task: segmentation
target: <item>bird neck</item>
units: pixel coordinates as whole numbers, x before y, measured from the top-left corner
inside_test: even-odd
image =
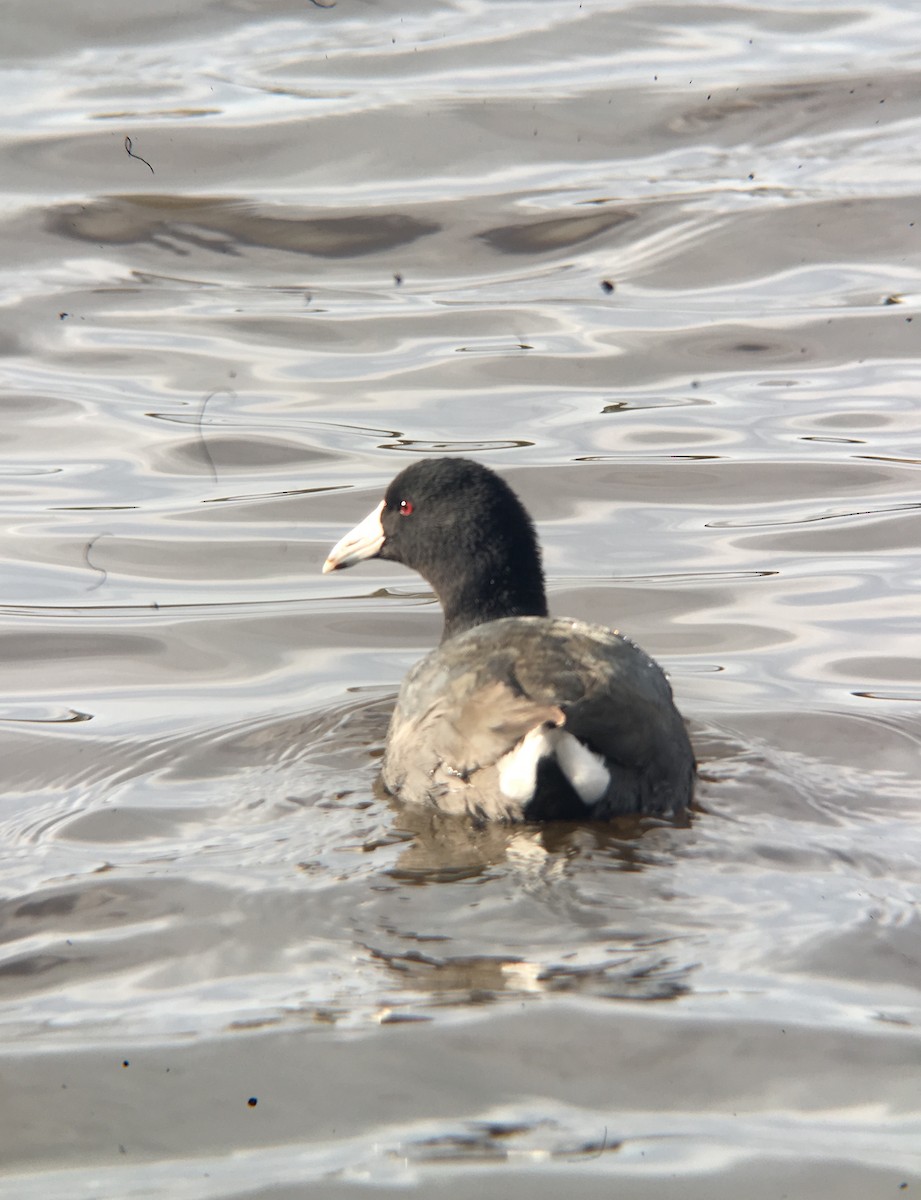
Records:
[[[531,563],[521,561],[519,556],[511,559],[493,556],[482,561],[462,579],[430,580],[443,608],[445,621],[442,642],[477,625],[511,616],[548,616],[543,574],[539,561]]]

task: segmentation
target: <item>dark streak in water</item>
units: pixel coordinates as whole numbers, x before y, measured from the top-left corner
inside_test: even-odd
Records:
[[[566,1160],[570,1162],[577,1162],[584,1158],[600,1158],[608,1147],[608,1127],[605,1126],[600,1144],[586,1146],[582,1152],[578,1157],[571,1157]],[[619,1148],[619,1142],[611,1148],[615,1149]]]
[[[503,439],[471,441],[426,440],[401,438],[395,441],[380,444],[379,449],[405,451],[421,454],[432,453],[442,454],[457,453],[483,453],[493,450],[503,450],[528,447],[534,444],[530,441],[518,439]]]
[[[89,721],[93,719],[93,714],[82,712],[78,710],[68,709],[64,715],[43,717],[28,717],[0,716],[0,720],[5,724],[36,724],[40,725],[80,723]]]
[[[125,148],[129,156],[142,162],[148,166],[152,174],[155,174],[154,169],[150,163],[146,159],[139,155],[135,154],[132,150],[132,139],[128,136],[126,136],[124,142]]]
[[[723,520],[706,522],[704,528],[737,529],[787,527],[793,527],[827,521],[833,521],[865,516],[873,517],[913,511],[921,508],[921,503],[911,502],[858,510],[850,510],[784,519],[761,521],[745,521]]]
[[[854,697],[865,699],[889,701],[898,701],[921,702],[921,695],[913,695],[908,692],[903,692],[895,690],[888,691],[855,691],[851,693]]]
[[[218,472],[205,438],[203,424],[206,408],[211,399],[216,395],[225,394],[233,400],[237,398],[236,393],[231,389],[219,389],[210,393],[203,399],[199,413],[197,425],[203,452],[209,466],[213,482],[218,483]]]
[[[84,560],[88,568],[99,573],[102,577],[93,584],[89,585],[86,590],[96,590],[106,582],[108,574],[105,568],[97,566],[91,561],[90,554],[96,543],[104,536],[111,536],[110,532],[104,531],[96,536],[87,543],[84,549]]]
[[[218,497],[202,500],[203,504],[236,503],[313,494],[347,490],[351,489],[351,484],[332,484],[306,488],[283,489],[275,491],[255,492]]]
[[[0,605],[0,616],[15,617],[43,617],[89,619],[99,618],[106,619],[116,616],[161,621],[164,617],[189,615],[195,617],[203,615],[226,616],[254,611],[265,612],[281,612],[300,608],[306,604],[323,606],[330,603],[327,597],[293,596],[289,598],[261,600],[239,600],[224,602],[182,602],[170,604],[161,602],[139,605],[98,605],[86,606]],[[362,593],[355,596],[337,597],[334,603],[339,604],[348,599],[362,600],[366,598]]]

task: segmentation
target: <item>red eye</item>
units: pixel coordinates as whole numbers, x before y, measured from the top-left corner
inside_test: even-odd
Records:
[[[414,507],[411,501],[405,499],[400,501],[399,511],[401,516],[408,516],[412,514],[414,510]]]

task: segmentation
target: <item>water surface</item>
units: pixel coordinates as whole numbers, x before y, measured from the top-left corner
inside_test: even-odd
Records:
[[[96,0],[75,7],[11,0],[1,50],[3,203],[0,213],[0,510],[3,787],[0,874],[0,1063],[6,1099],[0,1146],[5,1192],[26,1199],[164,1196],[193,1200],[423,1194],[702,1198],[910,1195],[920,1187],[921,860],[918,593],[921,198],[920,12],[908,1],[646,5],[632,0],[469,0],[432,4],[149,3],[136,13]],[[423,581],[386,563],[321,578],[324,554],[414,455],[469,453],[506,475],[540,523],[553,610],[622,628],[667,666],[702,766],[698,809],[689,825],[482,828],[394,806],[375,783],[388,712],[401,675],[439,637],[440,614]]]

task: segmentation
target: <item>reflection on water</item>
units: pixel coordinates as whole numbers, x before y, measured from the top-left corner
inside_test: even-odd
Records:
[[[290,213],[275,217],[253,211],[252,203],[239,199],[215,200],[167,195],[110,197],[91,205],[65,206],[48,217],[48,232],[59,238],[75,238],[89,242],[117,244],[148,242],[165,251],[184,256],[190,247],[223,254],[239,255],[249,246],[329,258],[349,258],[391,250],[438,231],[438,227],[398,213],[312,219]]]
[[[919,250],[917,45],[921,13],[903,0],[806,9],[772,0],[732,8],[505,0],[406,6],[207,3],[181,16],[164,0],[138,10],[12,3],[1,48],[6,204],[0,220],[0,338],[3,802],[0,806],[0,1063],[17,1099],[0,1135],[0,1172],[16,1197],[267,1197],[470,1192],[471,1182],[501,1195],[694,1197],[906,1194],[921,1183],[916,1073],[921,887],[917,441]],[[623,628],[668,666],[702,766],[698,803],[688,822],[510,829],[402,809],[381,792],[376,774],[397,681],[441,633],[438,608],[421,580],[379,562],[362,579],[319,576],[325,550],[411,455],[471,453],[507,474],[540,524],[553,610]]]

